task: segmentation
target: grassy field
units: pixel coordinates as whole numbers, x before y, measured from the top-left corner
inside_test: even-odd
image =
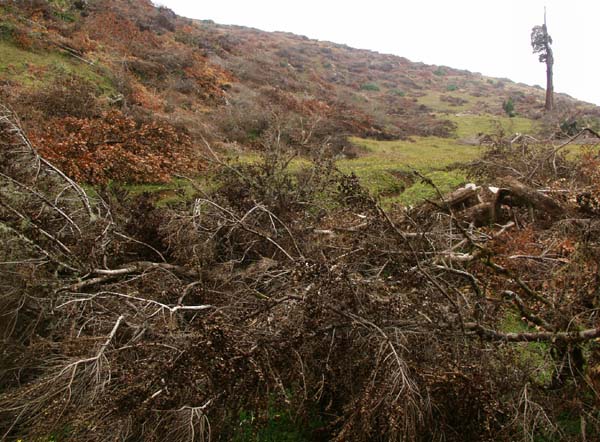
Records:
[[[444,117],[456,123],[457,127],[453,138],[425,137],[413,137],[409,140],[391,141],[382,141],[354,138],[351,141],[364,149],[365,153],[357,158],[340,160],[337,165],[343,172],[354,172],[371,192],[380,198],[385,207],[393,204],[410,205],[434,196],[435,190],[413,178],[411,171],[415,170],[432,179],[442,192],[447,192],[467,181],[465,172],[460,165],[479,158],[483,149],[479,146],[467,143],[463,140],[471,139],[481,133],[493,133],[500,129],[507,133],[523,132],[531,133],[534,128],[531,120],[519,117],[512,118],[483,115],[459,114]]]
[[[354,143],[366,149],[367,153],[359,158],[339,161],[338,166],[341,170],[348,173],[353,172],[359,177],[362,183],[374,194],[381,197],[385,204],[396,202],[406,205],[411,204],[430,196],[433,189],[426,188],[417,182],[413,184],[412,171],[416,170],[432,178],[444,192],[464,182],[464,172],[457,168],[448,171],[449,166],[457,165],[477,158],[480,154],[481,148],[477,146],[459,145],[456,140],[433,137],[416,137],[410,141],[380,141],[352,138]]]
[[[436,91],[431,91],[424,95],[418,98],[418,103],[438,111],[457,112],[463,111],[469,108],[469,103],[477,101],[474,98],[465,92],[455,91],[440,92]],[[459,105],[452,105],[448,102],[442,101],[440,97],[444,95],[465,100],[467,103]]]
[[[533,121],[529,119],[517,116],[512,118],[487,115],[462,114],[446,115],[442,117],[452,121],[458,125],[454,135],[459,139],[463,139],[472,137],[480,133],[489,134],[497,132],[500,129],[508,134],[513,133],[531,133],[536,130]]]

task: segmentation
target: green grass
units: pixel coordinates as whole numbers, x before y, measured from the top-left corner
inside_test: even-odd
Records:
[[[240,412],[235,423],[236,429],[231,440],[235,442],[307,442],[312,440],[311,435],[314,430],[323,426],[323,421],[321,416],[314,410],[307,422],[303,422],[299,421],[297,416],[284,405],[271,403],[266,412],[259,413],[244,411]]]
[[[459,112],[467,110],[471,105],[472,97],[466,93],[458,91],[446,91],[442,92],[436,91],[430,91],[425,95],[418,98],[418,103],[427,106],[435,111],[444,112]],[[454,106],[447,102],[441,101],[440,96],[442,95],[446,95],[462,99],[468,102],[462,105]]]
[[[46,86],[58,77],[70,74],[78,76],[98,85],[104,94],[110,94],[116,92],[110,80],[99,73],[92,67],[61,53],[53,51],[34,52],[19,48],[9,41],[0,40],[0,78],[4,80],[12,80],[27,88],[40,88]]]
[[[473,138],[481,133],[494,133],[500,128],[507,133],[521,132],[531,133],[534,128],[531,120],[520,117],[511,118],[486,115],[459,114],[455,115],[439,115],[456,123],[457,127],[451,138],[432,137],[414,137],[410,140],[388,141],[379,141],[370,139],[352,138],[351,141],[364,149],[365,153],[357,158],[340,160],[336,165],[345,173],[353,172],[358,176],[364,186],[373,194],[380,197],[384,206],[394,203],[405,205],[413,205],[427,198],[435,197],[436,192],[431,186],[416,180],[413,184],[405,178],[412,170],[416,170],[433,180],[442,192],[448,192],[466,182],[466,172],[460,168],[460,164],[469,162],[479,157],[484,150],[480,146],[468,144],[462,140]]]
[[[421,181],[418,181],[399,195],[392,197],[384,198],[384,205],[387,206],[396,203],[398,203],[404,206],[408,206],[416,204],[427,199],[435,199],[437,195],[436,190],[430,185]],[[436,171],[425,174],[433,182],[443,195],[455,189],[467,181],[465,172],[461,168],[448,171]]]
[[[455,134],[459,139],[469,138],[480,133],[488,134],[496,132],[500,127],[506,134],[517,133],[526,133],[531,134],[535,129],[533,121],[523,117],[516,117],[510,118],[506,116],[501,117],[488,115],[458,114],[460,115],[446,115],[440,116],[456,123],[457,127]]]
[[[596,155],[600,153],[600,143],[597,144],[584,146],[577,144],[572,144],[564,147],[560,152],[564,153],[567,159],[574,160],[585,152],[589,150]]]
[[[167,183],[155,183],[133,184],[110,182],[108,188],[119,187],[128,191],[130,195],[134,197],[147,193],[153,194],[156,198],[155,207],[164,207],[190,201],[197,195],[196,187],[208,192],[214,184],[209,177],[202,176],[194,179],[194,185],[189,180],[181,178],[177,178]],[[93,198],[98,196],[96,189],[91,185],[84,184],[83,189]]]
[[[484,148],[464,142],[482,133],[494,133],[500,129],[507,133],[533,133],[534,127],[532,120],[520,117],[498,117],[490,115],[460,114],[447,115],[442,113],[439,118],[446,118],[456,123],[456,129],[450,138],[432,137],[413,137],[409,140],[381,141],[354,137],[349,140],[363,149],[358,158],[337,160],[337,166],[343,173],[354,173],[371,193],[380,199],[385,208],[395,203],[408,206],[436,196],[436,192],[433,187],[421,181],[411,172],[415,170],[431,179],[442,193],[449,192],[466,182],[466,171],[460,166],[476,159],[483,153]],[[287,168],[293,173],[308,164],[305,159],[295,158]],[[259,162],[259,155],[247,153],[240,157],[240,161],[247,163]]]
[[[370,91],[380,91],[380,86],[375,83],[366,83],[362,85],[361,86],[361,90]]]
[[[352,142],[364,148],[368,152],[359,158],[338,161],[338,167],[345,173],[354,172],[359,178],[364,186],[373,194],[381,197],[384,205],[395,203],[410,205],[435,195],[435,191],[431,186],[418,182],[411,185],[410,181],[402,177],[410,174],[411,170],[416,170],[431,178],[440,188],[442,192],[450,191],[465,181],[465,173],[459,169],[448,170],[449,166],[470,161],[478,157],[482,149],[478,146],[461,145],[456,139],[450,138],[428,137],[415,137],[410,141],[381,141],[353,138]]]
[[[239,418],[240,422],[237,431],[232,440],[235,442],[306,442],[310,441],[308,429],[304,428],[295,422],[293,418],[289,412],[281,411],[270,409],[265,423],[259,426],[253,413],[241,413]]]
[[[194,179],[193,185],[189,180],[180,178],[174,179],[168,183],[125,184],[123,188],[127,189],[133,197],[145,193],[157,194],[156,207],[164,207],[192,200],[197,193],[196,188],[194,185],[205,190],[208,191],[213,184],[211,181],[204,177]]]
[[[523,343],[517,344],[517,352],[518,358],[517,363],[527,367],[535,367],[535,371],[532,379],[540,385],[549,385],[552,380],[553,370],[552,364],[549,360],[549,348],[547,343],[539,342],[541,343],[533,342],[529,343]],[[501,331],[518,333],[536,331],[524,322],[516,312],[509,312],[504,317],[499,327]]]

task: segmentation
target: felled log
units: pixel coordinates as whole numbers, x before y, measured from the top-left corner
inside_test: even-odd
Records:
[[[452,210],[463,209],[466,207],[469,207],[480,202],[478,196],[480,188],[473,185],[468,185],[458,189],[445,196],[444,199],[445,204]]]
[[[552,198],[520,182],[512,177],[506,177],[501,180],[502,187],[508,191],[499,203],[514,206],[530,207],[547,215],[552,218],[560,217],[564,212],[563,207]]]
[[[462,211],[457,214],[458,218],[463,220],[468,223],[473,223],[477,227],[479,227],[492,224],[496,222],[496,208],[494,202],[483,202],[468,208]]]
[[[447,194],[443,199],[445,208],[449,209],[462,221],[473,224],[478,227],[504,221],[503,206],[531,208],[550,218],[558,218],[564,213],[564,209],[557,201],[538,190],[524,184],[512,177],[505,177],[498,184],[502,187],[490,187],[488,191],[482,192],[482,188],[471,184]]]
[[[458,213],[457,216],[465,222],[472,223],[477,227],[488,225],[504,221],[504,218],[502,208],[503,201],[510,192],[508,189],[490,188],[489,191],[483,192],[484,201],[481,198],[482,194],[478,194],[478,203],[466,208]]]

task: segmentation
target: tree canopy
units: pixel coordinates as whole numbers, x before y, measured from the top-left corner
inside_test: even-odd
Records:
[[[539,54],[539,61],[545,63],[549,62],[553,64],[553,54],[551,46],[552,42],[553,44],[552,38],[548,33],[546,24],[539,26],[534,26],[532,30],[531,37],[531,43],[534,53]]]

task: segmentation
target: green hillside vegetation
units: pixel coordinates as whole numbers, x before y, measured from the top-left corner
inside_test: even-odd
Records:
[[[529,119],[521,117],[512,118],[487,115],[458,114],[445,116],[456,124],[456,128],[449,138],[433,137],[412,137],[408,140],[390,141],[382,141],[354,138],[350,141],[366,150],[358,158],[342,160],[336,162],[342,171],[355,173],[366,187],[375,195],[381,196],[383,205],[387,206],[392,203],[399,203],[403,205],[413,205],[425,199],[435,196],[435,191],[432,187],[414,180],[412,170],[417,171],[432,179],[442,192],[446,193],[466,182],[466,174],[462,166],[479,157],[485,149],[478,145],[477,137],[483,134],[491,134],[501,131],[508,134],[521,133],[534,133],[534,123]]]
[[[21,49],[9,41],[0,41],[0,75],[4,81],[15,82],[26,89],[40,89],[48,86],[55,79],[69,75],[75,75],[96,84],[104,94],[108,95],[116,91],[109,79],[99,74],[91,67],[83,63],[77,62],[65,54],[52,51],[44,51],[34,52]]]

